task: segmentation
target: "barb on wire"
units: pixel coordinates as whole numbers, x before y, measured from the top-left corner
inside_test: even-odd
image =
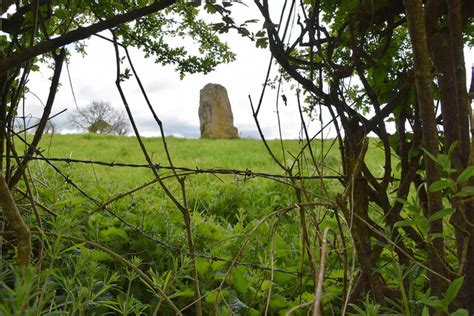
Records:
[[[116,162],[115,161],[109,162],[94,160],[68,158],[42,157],[32,157],[32,160],[63,162],[69,164],[77,163],[80,164],[93,164],[108,167],[117,167],[140,168],[150,168],[158,170],[173,170],[183,172],[192,172],[198,174],[224,174],[242,176],[247,178],[256,177],[267,178],[282,179],[305,180],[317,180],[322,179],[342,180],[347,178],[341,175],[311,176],[305,176],[295,175],[291,176],[287,175],[277,174],[262,172],[254,172],[249,169],[244,170],[234,169],[212,168],[203,168],[197,167],[193,168],[185,167],[178,167],[164,166],[160,164],[153,164],[151,167],[150,164],[140,164]],[[393,178],[393,182],[399,179]]]

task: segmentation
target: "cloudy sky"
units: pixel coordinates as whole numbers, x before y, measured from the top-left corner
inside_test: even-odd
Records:
[[[199,122],[198,111],[200,90],[208,83],[219,83],[227,88],[234,116],[234,124],[239,130],[242,137],[259,137],[252,117],[248,94],[257,102],[267,70],[270,56],[268,50],[255,48],[255,43],[234,33],[222,37],[237,55],[235,62],[218,66],[215,71],[206,75],[187,75],[182,81],[172,66],[162,66],[154,63],[153,58],[148,59],[138,50],[131,49],[133,62],[155,109],[163,122],[167,134],[184,137],[199,137]],[[110,102],[115,108],[124,108],[115,85],[115,57],[113,45],[102,39],[93,37],[87,41],[86,57],[73,52],[68,65],[71,80],[78,105],[83,107],[94,100]],[[124,83],[127,98],[141,133],[147,136],[159,136],[158,127],[149,112],[135,80],[132,78]],[[74,127],[70,122],[68,112],[74,111],[75,104],[69,81],[69,75],[65,66],[61,78],[61,87],[57,95],[53,111],[55,113],[67,108],[67,112],[52,120],[64,132],[74,132]],[[43,66],[40,71],[30,75],[29,88],[34,94],[28,94],[26,102],[28,111],[35,116],[40,116],[42,106],[38,98],[45,102],[49,89],[49,81],[52,71]],[[266,136],[270,138],[278,137],[275,109],[275,91],[270,91],[261,111],[261,124]],[[298,138],[300,122],[296,107],[281,107],[283,138]],[[245,20],[259,16],[254,6],[246,6],[235,4],[237,20]],[[110,33],[103,33],[104,36],[110,37]]]
[[[208,83],[219,83],[227,88],[234,116],[234,122],[242,137],[259,137],[251,113],[248,95],[257,103],[270,59],[268,50],[256,48],[254,43],[232,32],[222,37],[237,55],[236,62],[218,66],[214,72],[206,75],[187,75],[182,81],[172,66],[162,66],[154,63],[152,58],[146,59],[139,50],[131,50],[133,62],[155,109],[163,122],[166,134],[182,137],[199,137],[199,122],[198,113],[200,89]],[[78,106],[85,106],[94,100],[109,102],[118,109],[124,108],[115,85],[115,56],[112,44],[100,38],[93,37],[87,41],[86,57],[73,52],[68,64],[69,76],[65,66],[61,78],[61,85],[53,110],[53,114],[67,108],[69,110],[52,120],[63,132],[78,132],[70,122],[69,115],[76,107],[70,86],[69,77],[72,83]],[[125,92],[142,136],[159,136],[158,127],[149,113],[136,81],[132,79],[124,83]],[[40,72],[33,73],[30,77],[29,86],[31,93],[27,95],[26,110],[34,116],[40,116],[42,107],[40,100],[45,103],[49,89],[49,79],[52,73],[47,67],[42,67]],[[283,138],[298,138],[301,126],[295,100],[288,87],[283,87],[283,92],[289,96],[288,107],[281,105],[280,112]],[[260,114],[261,122],[266,138],[278,138],[278,128],[275,107],[276,91],[270,91],[264,101]],[[249,2],[249,7],[234,4],[236,20],[241,21],[260,17],[253,3]],[[466,50],[466,63],[469,68],[474,62],[473,52]],[[315,121],[309,124],[312,131],[318,130],[320,123]],[[468,82],[470,82],[470,71],[468,71]],[[327,135],[333,134],[329,129]],[[103,34],[110,37],[108,33]]]

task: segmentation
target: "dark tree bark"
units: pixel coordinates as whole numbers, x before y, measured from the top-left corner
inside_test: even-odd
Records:
[[[460,142],[452,154],[452,162],[458,174],[469,165],[471,147],[469,129],[469,120],[470,116],[469,101],[466,86],[466,74],[464,54],[463,31],[465,20],[462,13],[462,0],[433,0],[428,3],[426,19],[427,30],[429,46],[438,82],[445,140],[446,153],[455,141]],[[474,301],[470,298],[474,297],[474,250],[473,241],[474,228],[465,221],[472,222],[474,218],[472,211],[474,207],[473,202],[466,202],[453,196],[452,203],[456,210],[450,219],[455,228],[458,257],[460,266],[463,267],[462,272],[465,276],[463,287],[457,299],[458,307],[467,308],[472,314],[474,311]],[[446,3],[448,23],[439,23]],[[460,184],[457,189],[462,190],[464,185]]]
[[[358,299],[361,293],[357,288],[365,288],[366,291],[370,291],[374,296],[375,300],[378,304],[384,304],[384,299],[383,290],[378,274],[374,272],[375,268],[371,261],[372,257],[372,249],[370,241],[370,231],[367,226],[369,219],[368,211],[369,207],[368,188],[367,179],[362,176],[362,166],[368,144],[365,131],[356,120],[348,120],[343,123],[346,133],[344,141],[345,146],[345,160],[347,175],[350,176],[352,183],[348,183],[347,187],[350,188],[348,192],[351,208],[345,210],[345,217],[349,224],[357,253],[357,256],[361,266],[362,272],[357,282],[360,286],[356,286],[351,294],[351,301]]]
[[[404,0],[405,9],[408,26],[413,52],[415,76],[415,83],[420,117],[422,128],[422,143],[426,151],[435,156],[439,153],[438,144],[439,141],[437,128],[433,94],[432,89],[432,83],[433,79],[431,70],[432,66],[428,46],[426,30],[424,9],[421,0]],[[444,264],[444,242],[442,237],[443,229],[443,224],[441,220],[436,220],[429,223],[429,232],[432,237],[435,233],[441,235],[435,236],[429,246],[429,250],[430,268],[434,271],[441,275],[446,275],[446,270]],[[428,187],[433,183],[441,178],[440,166],[425,153],[424,158],[426,176],[426,180]],[[428,203],[426,213],[427,218],[443,208],[441,192],[428,192]],[[432,294],[440,297],[444,290],[446,283],[441,277],[433,273],[430,273],[430,286]]]
[[[474,314],[474,290],[474,226],[472,225],[474,222],[474,203],[471,199],[468,203],[465,203],[464,207],[466,218],[468,222],[465,226],[469,234],[467,241],[467,246],[465,258],[465,262],[463,267],[463,271],[465,278],[461,292],[458,299],[462,302],[460,306],[467,308],[470,314]],[[474,99],[474,65],[472,71],[471,83],[468,100],[472,102]],[[469,164],[474,166],[474,141],[470,143],[471,148]],[[472,113],[470,113],[471,119],[471,132],[472,134],[474,118]],[[474,186],[474,180],[472,177],[469,182],[469,186]]]

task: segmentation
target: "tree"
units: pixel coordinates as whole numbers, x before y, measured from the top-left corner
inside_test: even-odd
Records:
[[[71,120],[76,126],[89,132],[89,133],[110,134],[125,135],[129,130],[128,123],[124,112],[117,110],[110,105],[110,103],[102,101],[95,101],[81,108],[78,108],[77,111],[70,116]]]
[[[451,190],[440,186],[449,178],[455,180],[470,164],[469,115],[463,50],[465,43],[472,44],[474,5],[472,1],[450,1],[434,0],[422,5],[420,1],[324,1],[303,1],[298,5],[291,1],[283,1],[282,10],[275,10],[276,2],[254,0],[264,20],[263,26],[272,55],[282,70],[283,78],[296,81],[304,90],[307,112],[317,111],[319,106],[326,108],[337,131],[344,178],[342,182],[345,188],[342,194],[324,196],[336,201],[348,224],[360,266],[360,272],[350,293],[343,292],[343,301],[356,301],[368,292],[376,303],[383,305],[386,297],[400,298],[403,293],[386,285],[391,274],[382,274],[378,268],[386,263],[383,258],[384,244],[390,244],[400,266],[408,267],[413,264],[413,254],[428,253],[420,261],[426,268],[431,294],[441,298],[449,280],[464,276],[464,284],[455,306],[474,310],[474,263],[473,221],[474,207],[468,195],[458,194],[471,184],[463,176]],[[379,179],[377,170],[370,170],[365,158],[366,140],[371,132],[378,136],[384,153],[384,171]],[[413,193],[416,188],[423,226],[407,212],[407,200]],[[223,31],[239,27],[228,16],[228,10],[215,4],[225,23],[216,26]],[[387,133],[387,122],[392,114],[396,125],[396,134]],[[446,249],[457,249],[455,263]],[[441,116],[437,116],[434,100],[441,104]],[[311,148],[312,137],[305,135],[306,147]],[[302,211],[302,235],[307,230]],[[257,121],[261,102],[253,111]],[[275,19],[270,12],[282,12]],[[449,217],[448,207],[456,211]],[[393,181],[394,175],[399,175],[400,181]],[[324,192],[324,184],[316,189]],[[392,169],[397,160],[399,169]],[[442,200],[442,194],[450,198]],[[383,214],[382,220],[376,214]]]
[[[435,160],[430,159],[430,155],[436,157],[439,155],[439,143],[433,94],[431,85],[433,80],[431,72],[431,61],[429,53],[425,22],[425,12],[421,1],[404,0],[404,4],[413,53],[413,68],[415,75],[415,81],[417,100],[422,131],[422,141],[425,151],[424,157],[426,178],[427,185],[430,187],[441,178],[441,169],[439,164]],[[431,265],[437,274],[431,274],[430,278],[432,293],[440,297],[446,287],[445,281],[439,276],[446,276],[447,272],[443,265],[443,260],[445,256],[444,242],[442,237],[433,237],[433,242],[429,247]],[[441,191],[435,191],[428,194],[427,216],[432,216],[443,209]],[[430,228],[430,233],[438,236],[443,235],[443,224],[441,220],[431,221]]]

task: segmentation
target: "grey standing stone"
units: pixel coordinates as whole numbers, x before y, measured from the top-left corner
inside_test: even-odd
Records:
[[[207,84],[200,92],[200,101],[199,112],[201,136],[203,138],[216,139],[228,139],[239,138],[237,128],[234,127],[233,122],[233,116],[226,88],[218,84]]]

